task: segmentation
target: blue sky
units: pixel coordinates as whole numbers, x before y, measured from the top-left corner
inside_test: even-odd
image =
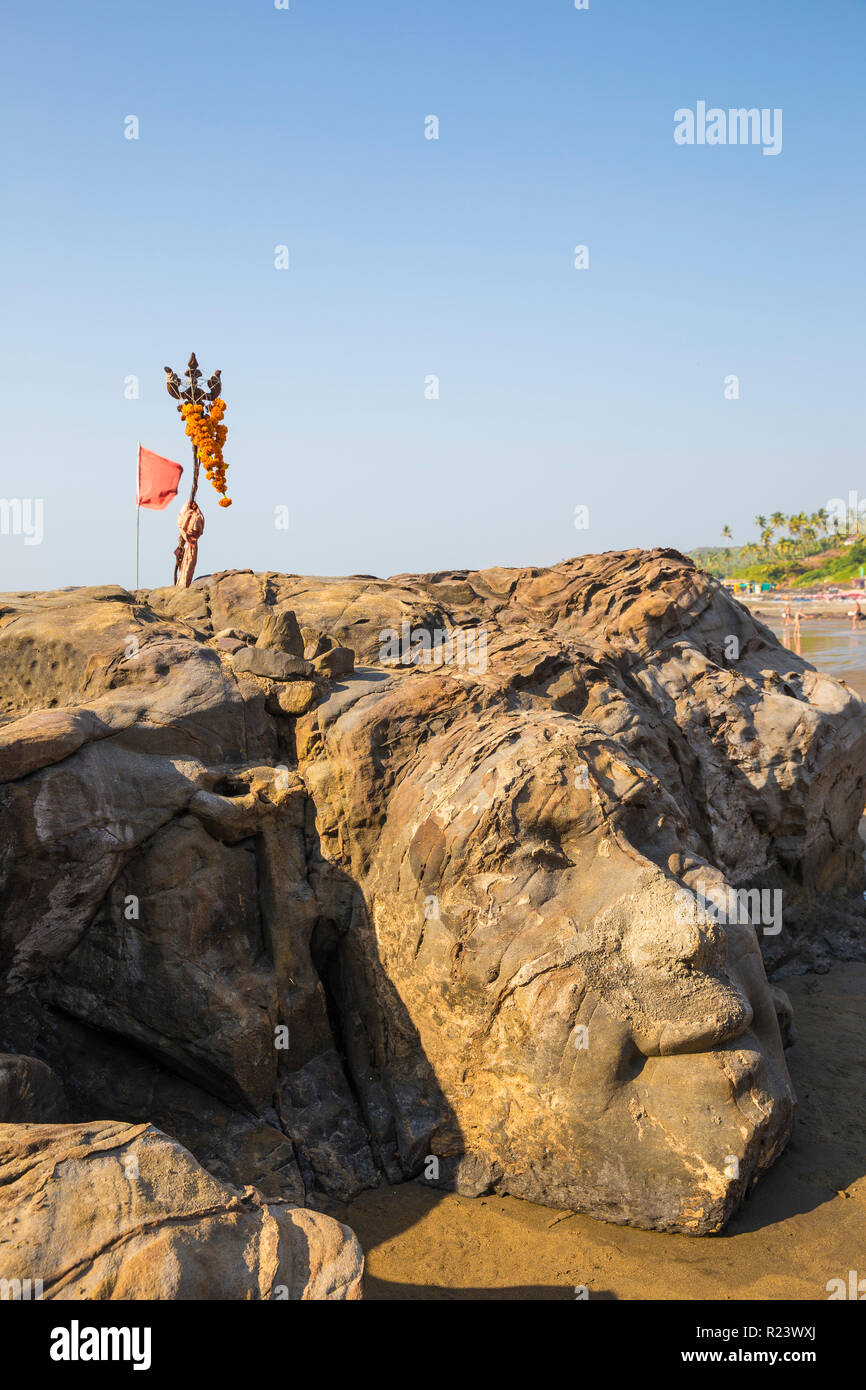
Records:
[[[45,499],[42,544],[0,534],[0,589],[134,581],[136,441],[189,465],[187,443],[164,387],[163,364],[180,368],[194,348],[205,371],[223,369],[231,508],[221,511],[207,488],[199,572],[229,567],[337,574],[551,563],[570,554],[627,546],[715,544],[725,522],[743,542],[758,511],[814,509],[853,488],[866,497],[863,321],[865,4],[735,0],[725,5],[572,2],[292,0],[287,12],[266,1],[72,5],[51,1],[6,9],[2,65],[3,188],[0,497]],[[698,103],[783,109],[783,152],[768,158],[756,147],[677,146],[673,112]],[[177,507],[142,514],[142,584],[170,582]],[[589,246],[589,270],[573,269],[574,245]],[[274,269],[275,246],[289,246],[290,269]],[[725,400],[726,375],[739,376],[740,399]],[[439,117],[439,140],[424,139],[426,116]],[[139,117],[139,140],[124,138],[126,116]],[[589,507],[589,529],[574,529],[577,505]],[[439,377],[439,400],[424,398],[428,375]],[[289,507],[289,530],[274,527],[277,506]],[[140,398],[125,399],[125,380],[139,377]]]

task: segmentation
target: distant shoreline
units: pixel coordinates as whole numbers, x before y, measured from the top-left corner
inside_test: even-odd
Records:
[[[801,591],[777,591],[772,594],[733,594],[734,598],[757,617],[781,618],[784,604],[790,603],[792,615],[798,612],[802,619],[837,619],[849,617],[859,597],[866,621],[866,590],[851,596],[835,598],[826,598],[819,594]]]

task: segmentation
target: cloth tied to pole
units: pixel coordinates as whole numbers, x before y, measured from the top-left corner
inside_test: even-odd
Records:
[[[205,521],[203,513],[195,502],[190,501],[186,503],[179,513],[178,520],[180,539],[176,551],[175,584],[180,587],[189,587],[193,578],[198,554],[198,540],[204,531]]]

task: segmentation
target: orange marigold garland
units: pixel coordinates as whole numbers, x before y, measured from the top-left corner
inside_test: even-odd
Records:
[[[222,423],[227,403],[220,397],[211,404],[210,412],[206,412],[202,403],[186,403],[177,407],[185,421],[185,433],[190,437],[205,475],[220,496],[219,506],[224,507],[231,506],[231,498],[227,497],[226,474],[228,466],[223,457],[223,449],[227,435],[227,427]]]

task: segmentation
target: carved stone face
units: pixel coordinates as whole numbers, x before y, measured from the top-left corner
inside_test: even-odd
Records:
[[[787,1139],[794,1106],[770,990],[752,926],[704,918],[701,897],[780,881],[786,894],[783,935],[760,938],[768,961],[812,967],[834,948],[862,930],[863,850],[856,830],[866,792],[864,704],[796,660],[679,556],[629,554],[588,557],[547,570],[327,581],[236,572],[152,595],[150,613],[121,588],[5,597],[0,618],[0,827],[7,846],[0,868],[7,903],[0,946],[9,1050],[60,1058],[83,1115],[122,1113],[153,1121],[231,1168],[238,1187],[266,1176],[274,1193],[349,1198],[382,1178],[395,1183],[423,1175],[474,1193],[493,1189],[631,1224],[697,1234],[717,1230]],[[230,663],[217,634],[232,627],[284,653],[288,639],[332,637],[358,654],[354,675],[308,683],[314,702],[285,700],[291,684]],[[487,666],[433,671],[383,667],[378,634],[416,628],[485,624]],[[728,634],[740,634],[737,668],[723,655]],[[135,657],[125,649],[130,631],[142,639]]]
[[[468,1191],[485,1186],[616,1221],[699,1234],[720,1228],[754,1176],[778,1154],[789,1135],[794,1103],[769,986],[752,926],[724,926],[683,910],[691,882],[721,880],[713,866],[681,852],[688,835],[673,801],[639,763],[582,721],[552,710],[460,714],[461,692],[444,693],[431,687],[430,735],[412,750],[388,796],[362,883],[371,911],[377,957],[408,1015],[452,1115],[429,1143]],[[380,758],[378,704],[347,716],[358,787],[371,785],[373,759]],[[413,1070],[405,1058],[392,1063],[394,1094]],[[389,697],[388,728],[399,730],[399,690]],[[391,767],[401,764],[399,735]]]

